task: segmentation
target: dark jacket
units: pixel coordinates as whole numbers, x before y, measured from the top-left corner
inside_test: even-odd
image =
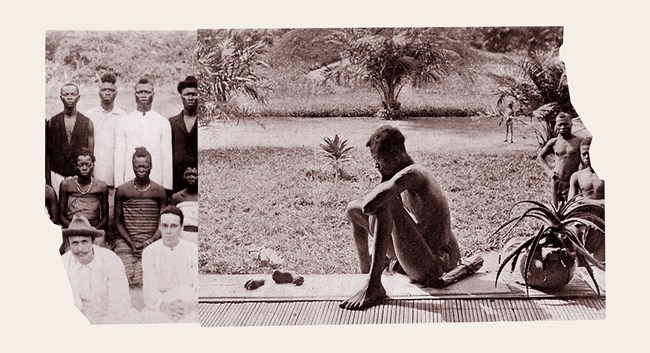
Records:
[[[184,168],[184,161],[188,158],[192,158],[197,161],[198,153],[198,118],[189,133],[187,131],[183,117],[183,113],[181,110],[181,113],[173,117],[169,118],[172,134],[173,168],[173,192],[177,192],[181,190],[185,187],[183,178]]]
[[[74,128],[73,129],[70,143],[68,143],[65,129],[64,116],[63,111],[50,119],[46,133],[47,149],[46,153],[51,171],[59,174],[63,176],[70,176],[75,175],[74,162],[74,154],[82,147],[89,147],[88,143],[90,119],[78,112]]]

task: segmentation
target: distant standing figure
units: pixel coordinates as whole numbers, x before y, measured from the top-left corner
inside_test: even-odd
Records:
[[[132,157],[132,162],[135,178],[119,186],[116,191],[115,200],[115,214],[117,231],[119,236],[116,240],[114,250],[124,263],[130,286],[136,288],[142,286],[142,270],[141,261],[142,251],[149,245],[161,237],[158,228],[158,223],[160,209],[167,205],[167,195],[164,188],[149,178],[152,167],[151,156],[145,148],[138,147]]]
[[[515,115],[513,107],[514,103],[513,102],[509,102],[505,111],[505,121],[506,133],[504,142],[508,142],[508,134],[510,134],[510,143],[513,143],[513,118]]]
[[[177,192],[184,188],[184,182],[183,178],[184,170],[184,161],[187,159],[197,159],[198,151],[198,139],[197,116],[199,100],[198,91],[198,82],[194,76],[187,76],[184,81],[179,82],[177,89],[181,97],[183,105],[183,110],[177,115],[169,119],[171,127],[172,135],[173,165],[173,192]]]
[[[74,154],[81,148],[85,147],[93,151],[94,149],[94,131],[92,121],[84,115],[78,112],[76,107],[80,97],[78,87],[74,84],[68,83],[62,86],[60,97],[64,107],[63,111],[55,115],[49,120],[46,137],[47,144],[46,159],[49,165],[51,172],[51,185],[58,195],[60,182],[66,177],[75,175],[75,168],[74,170],[75,158]]]
[[[562,201],[566,201],[569,190],[569,183],[571,175],[579,169],[581,159],[579,150],[582,138],[572,134],[572,120],[569,114],[562,112],[556,118],[555,128],[558,132],[558,136],[549,140],[538,154],[537,161],[547,174],[551,182],[552,203],[556,206]],[[545,159],[550,155],[555,156],[553,169]]]
[[[198,175],[197,160],[190,159],[185,162],[184,177],[186,188],[172,195],[170,204],[176,206],[184,213],[183,229],[181,233],[181,238],[194,243],[198,245],[198,234],[199,224],[198,220],[199,214],[199,209]]]
[[[397,128],[389,126],[382,126],[373,133],[367,143],[373,158],[382,177],[382,182],[366,195],[363,199],[350,202],[347,208],[347,216],[352,227],[352,233],[360,263],[361,273],[369,273],[367,281],[358,293],[340,304],[341,308],[352,310],[361,310],[380,303],[387,294],[380,280],[387,257],[391,260],[397,260],[404,273],[413,281],[425,285],[430,285],[444,273],[454,268],[460,261],[460,248],[452,231],[449,206],[442,190],[431,173],[424,167],[415,163],[406,151],[404,143],[405,138]],[[369,241],[369,235],[374,236],[374,241]],[[369,244],[373,249],[369,252]]]
[[[135,98],[137,106],[136,110],[121,118],[116,128],[115,143],[115,185],[121,185],[135,176],[131,167],[131,153],[138,147],[145,147],[150,153],[153,166],[151,172],[151,180],[169,190],[173,188],[171,127],[168,120],[151,109],[154,96],[154,85],[148,78],[141,78],[135,86]]]
[[[114,206],[114,199],[115,187],[114,178],[115,170],[114,166],[115,156],[115,139],[116,127],[121,117],[125,116],[126,112],[113,104],[117,95],[116,76],[112,73],[106,73],[101,76],[99,87],[99,92],[100,104],[85,113],[91,120],[94,126],[94,137],[95,147],[94,154],[96,160],[94,166],[94,177],[105,182],[108,188],[109,195],[108,214],[109,227],[112,233],[115,227],[113,210]]]
[[[183,224],[183,213],[176,206],[166,206],[161,211],[159,225],[159,230],[162,238],[154,242],[144,250],[142,255],[143,277],[143,294],[145,305],[143,315],[146,322],[198,322],[198,249],[196,244],[183,240],[180,236]]]

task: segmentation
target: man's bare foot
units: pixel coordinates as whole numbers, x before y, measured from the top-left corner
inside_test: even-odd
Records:
[[[351,310],[363,310],[367,308],[381,303],[381,302],[386,296],[386,292],[383,286],[380,283],[378,287],[371,288],[367,286],[356,294],[350,298],[339,304],[339,307],[344,309]]]

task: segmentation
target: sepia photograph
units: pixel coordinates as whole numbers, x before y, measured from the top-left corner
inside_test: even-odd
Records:
[[[384,27],[374,28],[198,29],[196,58],[200,97],[199,160],[201,180],[199,247],[199,316],[202,327],[332,325],[606,319],[604,185],[591,166],[589,149],[593,136],[571,102],[566,68],[559,55],[564,33],[562,27]]]
[[[198,322],[197,302],[198,214],[198,81],[192,73],[191,59],[196,40],[196,31],[49,31],[45,33],[46,99],[45,204],[51,222],[62,227],[62,241],[59,249],[72,291],[74,304],[93,324]]]

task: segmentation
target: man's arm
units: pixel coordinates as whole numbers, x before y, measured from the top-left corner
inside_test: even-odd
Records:
[[[148,308],[155,311],[161,310],[162,300],[162,295],[159,289],[159,282],[155,266],[155,255],[153,252],[154,248],[144,249],[142,256],[143,286],[143,297],[145,305]]]
[[[123,117],[116,123],[115,134],[114,164],[114,184],[116,187],[123,184],[125,181],[125,165],[126,161],[125,157],[126,149],[126,139],[125,132],[123,126],[125,123],[125,118]]]
[[[126,315],[129,309],[132,307],[128,281],[126,277],[123,262],[116,254],[111,260],[109,264],[108,283],[109,298],[108,313],[116,316],[119,317]]]
[[[556,141],[556,137],[547,142],[545,146],[541,149],[537,156],[537,162],[544,170],[550,179],[554,177],[554,171],[548,163],[546,157],[554,152],[554,146]]]
[[[91,120],[88,117],[88,147],[93,154],[94,154],[94,126]]]
[[[52,187],[46,184],[45,190],[46,198],[46,205],[51,222],[58,225],[58,207],[56,195]]]
[[[107,229],[108,219],[108,211],[109,207],[108,200],[109,195],[108,191],[108,187],[102,183],[101,192],[101,199],[100,210],[101,216],[100,220],[96,226],[97,229]]]
[[[161,155],[162,165],[161,172],[162,170],[161,184],[164,188],[169,190],[173,189],[173,160],[172,139],[171,126],[168,120],[166,119],[162,122],[161,147]]]
[[[124,195],[122,190],[123,186],[116,188],[114,203],[114,213],[116,228],[118,234],[131,248],[133,251],[135,248],[135,246],[123,222],[122,204]]]
[[[571,199],[576,195],[580,193],[579,181],[579,177],[578,172],[575,172],[571,175],[570,180],[570,185],[569,192],[567,197],[567,201]]]
[[[59,224],[64,228],[68,228],[71,220],[67,216],[67,207],[69,195],[67,188],[67,183],[65,179],[60,185],[59,194],[59,218],[58,216]]]
[[[373,189],[363,200],[362,211],[366,214],[374,214],[383,205],[389,200],[391,200],[397,197],[404,191],[410,188],[415,188],[421,179],[421,173],[415,165],[410,165],[400,171],[388,181],[383,182]]]

